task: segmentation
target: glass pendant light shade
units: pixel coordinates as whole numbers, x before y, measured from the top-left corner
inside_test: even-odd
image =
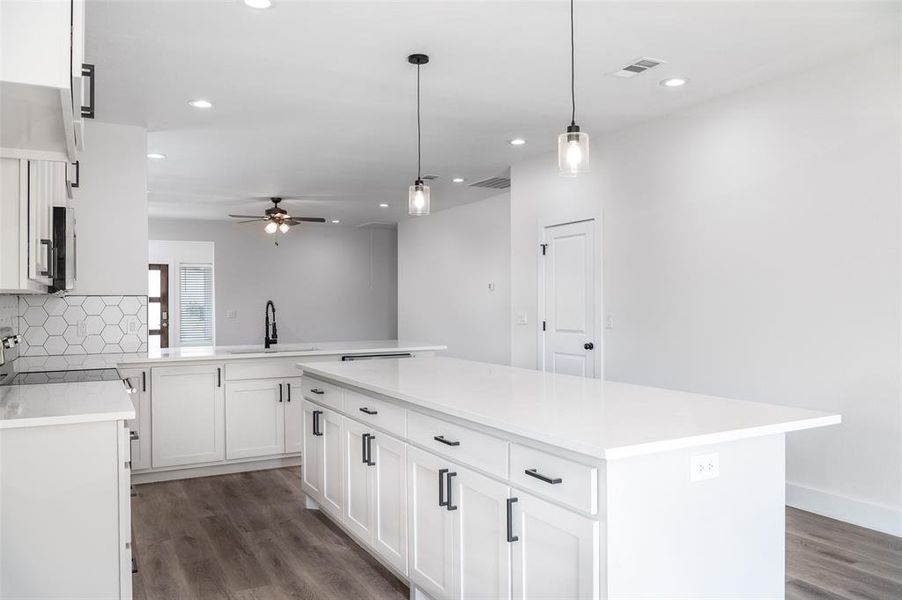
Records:
[[[269,221],[265,227],[265,232],[269,234],[271,234],[275,233],[278,227],[278,225],[273,221]]]
[[[409,187],[409,214],[413,216],[425,216],[430,214],[430,188],[423,181],[418,179],[415,183]]]
[[[289,230],[289,225],[283,222],[278,227],[279,231],[284,234],[288,232]]]
[[[572,125],[567,127],[567,132],[561,134],[558,141],[559,167],[561,174],[567,176],[575,176],[590,172],[589,163],[590,154],[589,135],[584,132],[580,132],[578,126]]]

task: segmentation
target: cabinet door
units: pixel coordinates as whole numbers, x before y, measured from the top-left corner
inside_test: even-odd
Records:
[[[321,437],[322,490],[321,507],[338,519],[342,520],[343,494],[344,479],[343,474],[342,429],[342,418],[339,414],[323,408],[323,414],[320,421]]]
[[[305,400],[301,402],[302,408],[303,447],[302,460],[302,487],[307,495],[321,504],[323,497],[322,486],[323,478],[323,463],[322,458],[323,436],[318,435],[322,422],[323,408],[311,402]]]
[[[517,543],[507,542],[507,501],[510,496],[509,487],[464,468],[455,467],[456,476],[452,478],[452,501],[458,508],[454,513],[454,566],[457,583],[457,597],[463,599],[486,598],[506,600],[511,598],[511,547]]]
[[[220,461],[225,458],[224,429],[224,397],[222,385],[222,365],[206,365],[155,367],[151,369],[152,391],[151,419],[152,433],[152,466],[157,467],[185,465]]]
[[[599,597],[598,573],[600,560],[597,522],[524,493],[517,491],[518,501],[513,505],[514,533],[520,541],[513,543],[512,577],[513,599],[518,600],[535,600],[551,598],[594,599]]]
[[[373,500],[374,504],[374,549],[402,574],[407,574],[407,520],[406,461],[406,445],[401,441],[386,434],[378,433],[372,443],[372,454],[374,486]]]
[[[136,415],[134,419],[127,422],[129,429],[133,434],[130,442],[132,471],[151,468],[151,434],[150,395],[148,391],[149,381],[147,370],[138,369],[119,369],[120,375],[127,380],[130,385],[135,391],[130,396],[134,406]],[[133,438],[137,434],[137,439]]]
[[[452,472],[454,467],[450,463],[431,454],[409,447],[407,460],[409,492],[408,496],[409,560],[409,576],[411,581],[436,600],[452,599],[455,595],[455,581],[452,562],[453,550],[453,514],[442,504],[445,497],[444,478],[439,475],[440,471]]]
[[[284,408],[284,426],[285,453],[301,453],[303,445],[302,391],[301,378],[290,378],[284,380],[285,403]]]
[[[371,474],[372,470],[366,461],[367,447],[366,436],[372,433],[367,427],[351,419],[342,418],[344,457],[345,486],[344,495],[344,523],[349,530],[363,540],[372,543],[373,537],[373,487]]]
[[[283,453],[285,429],[284,419],[285,391],[283,381],[276,379],[230,381],[225,386],[226,449],[226,459],[234,459],[271,455]]]
[[[30,280],[43,284],[50,284],[52,280],[52,257],[53,251],[52,224],[53,206],[55,202],[65,202],[66,192],[66,162],[31,160],[28,164],[28,272]]]

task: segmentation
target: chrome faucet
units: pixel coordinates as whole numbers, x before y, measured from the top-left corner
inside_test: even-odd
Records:
[[[265,310],[265,325],[264,346],[266,350],[273,344],[278,344],[278,337],[276,323],[276,312],[274,303],[268,299]],[[272,312],[272,320],[270,323],[270,308]],[[270,333],[270,324],[271,326],[271,336]]]

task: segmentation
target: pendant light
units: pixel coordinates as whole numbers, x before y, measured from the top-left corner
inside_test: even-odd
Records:
[[[575,120],[575,65],[574,22],[574,0],[570,0],[570,32],[571,86],[571,122],[565,133],[560,134],[558,141],[559,167],[561,174],[574,177],[589,172],[589,135],[581,131]]]
[[[409,64],[416,65],[417,69],[417,176],[414,184],[409,187],[409,214],[413,216],[425,216],[430,214],[430,187],[424,183],[421,177],[421,139],[420,116],[420,67],[429,62],[429,57],[424,54],[413,54],[408,57]]]

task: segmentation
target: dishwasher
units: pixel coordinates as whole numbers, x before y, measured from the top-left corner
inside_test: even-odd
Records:
[[[341,356],[341,361],[377,360],[378,359],[405,358],[412,358],[412,353],[393,353],[391,354],[367,354],[347,355]]]

